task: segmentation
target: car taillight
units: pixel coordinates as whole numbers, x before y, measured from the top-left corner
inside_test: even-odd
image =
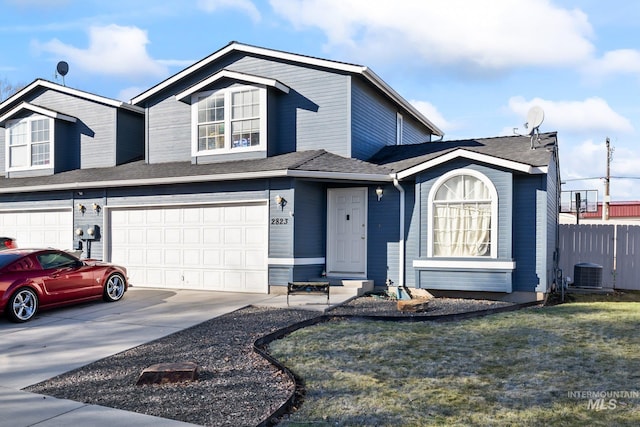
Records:
[[[17,246],[15,242],[15,240],[11,239],[6,239],[4,243],[6,248],[10,249],[15,248],[17,248]]]

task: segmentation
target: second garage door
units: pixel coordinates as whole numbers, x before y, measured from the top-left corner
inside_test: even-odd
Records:
[[[15,238],[19,247],[27,248],[51,247],[65,250],[73,248],[73,214],[71,209],[49,209],[47,210],[34,210],[6,211],[0,212],[0,236]]]
[[[133,286],[199,289],[266,293],[268,289],[267,280],[267,225],[268,215],[266,203],[246,204],[166,207],[122,208],[109,208],[110,231],[110,261],[126,266]]]

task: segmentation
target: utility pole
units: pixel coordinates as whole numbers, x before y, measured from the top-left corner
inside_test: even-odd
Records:
[[[610,140],[607,136],[606,140],[607,158],[606,170],[605,185],[605,192],[603,201],[602,212],[602,219],[605,221],[609,219],[610,193],[610,165],[612,158],[612,153],[613,151],[610,146]]]

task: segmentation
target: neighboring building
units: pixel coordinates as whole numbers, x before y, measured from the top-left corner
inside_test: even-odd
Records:
[[[610,224],[614,223],[619,224],[640,225],[640,201],[615,201],[609,203],[609,217],[607,220],[603,219],[602,208],[602,202],[597,202],[597,211],[593,212],[582,212],[578,220],[575,213],[562,213],[560,216],[560,224],[575,224],[578,222],[581,224]]]
[[[536,142],[527,135],[459,141],[431,142],[444,133],[366,67],[277,51],[234,42],[135,97],[127,104],[38,80],[0,104],[0,173],[0,234],[13,234],[21,246],[44,245],[75,249],[82,243],[84,255],[120,263],[129,269],[133,285],[249,292],[281,292],[289,281],[315,280],[325,274],[333,282],[350,279],[444,291],[464,291],[508,299],[538,299],[552,287],[556,266],[559,178],[556,133],[542,134]]]

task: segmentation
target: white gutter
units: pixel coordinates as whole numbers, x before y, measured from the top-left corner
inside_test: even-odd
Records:
[[[405,192],[403,188],[400,184],[397,178],[397,173],[393,179],[393,183],[395,187],[400,193],[400,225],[399,248],[399,282],[396,286],[405,287],[405,241],[404,237],[405,229]]]

